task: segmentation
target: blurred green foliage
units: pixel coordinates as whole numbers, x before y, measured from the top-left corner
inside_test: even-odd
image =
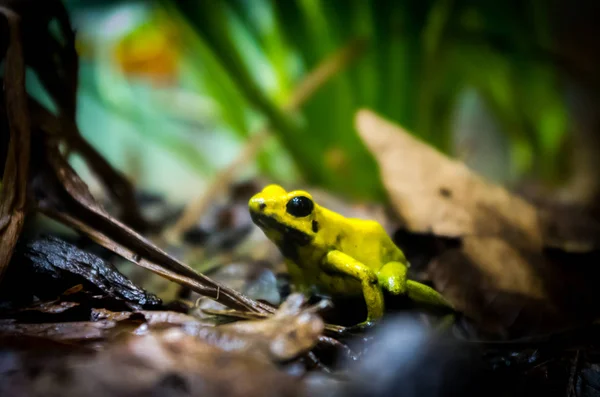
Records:
[[[444,152],[451,153],[454,119],[461,94],[476,91],[509,141],[510,167],[517,178],[529,173],[549,179],[558,176],[556,161],[568,127],[568,120],[558,74],[547,52],[552,45],[548,16],[544,1],[406,0],[402,1],[384,0],[218,0],[190,1],[158,0],[147,20],[150,25],[166,20],[177,29],[181,51],[180,72],[189,89],[212,101],[212,118],[219,126],[218,132],[244,140],[263,123],[270,124],[279,144],[268,146],[258,158],[259,171],[271,177],[289,183],[296,180],[292,171],[281,172],[282,149],[290,156],[301,177],[307,181],[356,198],[381,199],[384,195],[374,160],[362,144],[353,127],[354,114],[360,107],[368,107],[399,124]],[[300,80],[331,54],[356,38],[366,40],[367,48],[361,57],[327,83],[294,115],[281,110]],[[186,143],[185,139],[163,131],[153,137],[198,169],[205,169],[210,160],[194,160],[195,156],[207,156]]]

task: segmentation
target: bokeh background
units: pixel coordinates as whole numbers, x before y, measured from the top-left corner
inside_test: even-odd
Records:
[[[591,202],[597,195],[598,103],[598,61],[596,1],[537,0],[521,1],[427,0],[332,0],[112,1],[70,0],[66,2],[78,35],[78,49],[81,59],[78,121],[82,133],[110,162],[128,176],[138,188],[160,194],[182,204],[199,195],[218,171],[235,161],[259,131],[269,125],[269,137],[237,176],[241,178],[264,177],[290,187],[299,184],[317,185],[348,198],[381,201],[385,196],[374,161],[360,140],[353,126],[355,112],[365,106],[388,118],[439,149],[459,159],[492,180],[510,186],[549,186],[568,199]],[[353,56],[295,110],[285,107],[298,94],[297,87],[317,66],[346,48]],[[94,181],[75,156],[72,161],[93,187]],[[31,90],[37,93],[35,77],[27,79]]]

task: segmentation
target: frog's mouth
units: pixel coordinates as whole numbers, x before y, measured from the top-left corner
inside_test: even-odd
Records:
[[[283,224],[279,222],[274,218],[264,214],[250,211],[251,217],[254,223],[262,229],[265,230],[275,230],[279,232],[283,235],[286,242],[292,242],[300,246],[308,245],[312,241],[312,237],[306,233]]]

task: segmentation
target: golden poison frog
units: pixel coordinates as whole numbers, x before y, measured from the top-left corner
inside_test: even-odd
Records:
[[[308,192],[298,190],[289,192],[277,185],[269,185],[250,199],[249,208],[253,221],[261,228],[268,238],[276,244],[285,258],[292,284],[301,292],[308,292],[312,286],[333,297],[363,296],[367,307],[367,319],[357,327],[367,327],[384,315],[383,289],[394,295],[405,295],[415,302],[451,309],[451,305],[437,292],[430,287],[407,278],[408,263],[402,251],[395,245],[382,226],[377,221],[347,218],[316,204]]]

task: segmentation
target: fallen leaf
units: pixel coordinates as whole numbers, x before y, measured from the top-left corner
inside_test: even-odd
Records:
[[[50,356],[42,349],[16,353],[9,351],[6,358],[13,358],[13,364],[3,377],[0,387],[0,395],[19,395],[56,397],[84,395],[90,397],[111,395],[119,397],[132,396],[221,396],[225,397],[280,396],[294,397],[304,395],[304,386],[300,378],[287,374],[271,363],[259,360],[248,354],[225,351],[176,329],[171,329],[139,336],[129,336],[97,353],[74,353]]]
[[[127,333],[131,332],[140,325],[140,321],[111,321],[107,320],[95,321],[80,321],[49,323],[25,323],[12,320],[0,320],[0,335],[7,336],[23,336],[45,338],[59,341],[80,342],[85,341],[87,342],[104,339],[112,339],[115,335],[123,332]]]
[[[415,232],[428,233],[450,237],[474,236],[503,238],[516,246],[531,249],[541,249],[542,239],[537,212],[534,207],[501,187],[486,181],[467,168],[462,162],[451,159],[427,144],[419,140],[400,127],[389,122],[367,110],[360,110],[356,118],[356,126],[361,137],[376,159],[380,167],[381,177],[388,194],[392,207],[408,229]]]
[[[216,326],[212,323],[181,313],[165,311],[114,312],[104,309],[92,309],[92,318],[96,321],[124,321],[133,316],[143,315],[151,330],[174,327],[205,341],[226,351],[244,352],[266,361],[285,362],[305,354],[317,345],[324,330],[324,324],[320,317],[313,312],[313,308],[302,308],[306,300],[300,295],[293,294],[289,297],[275,314],[264,318],[248,321],[240,321]]]
[[[312,349],[317,343],[324,330],[324,322],[319,316],[304,307],[305,299],[301,294],[291,294],[273,315],[263,320],[247,321],[240,321],[223,325],[217,327],[220,331],[229,335],[237,334],[246,338],[253,348],[262,346],[267,351],[272,359],[279,361],[286,361]]]

